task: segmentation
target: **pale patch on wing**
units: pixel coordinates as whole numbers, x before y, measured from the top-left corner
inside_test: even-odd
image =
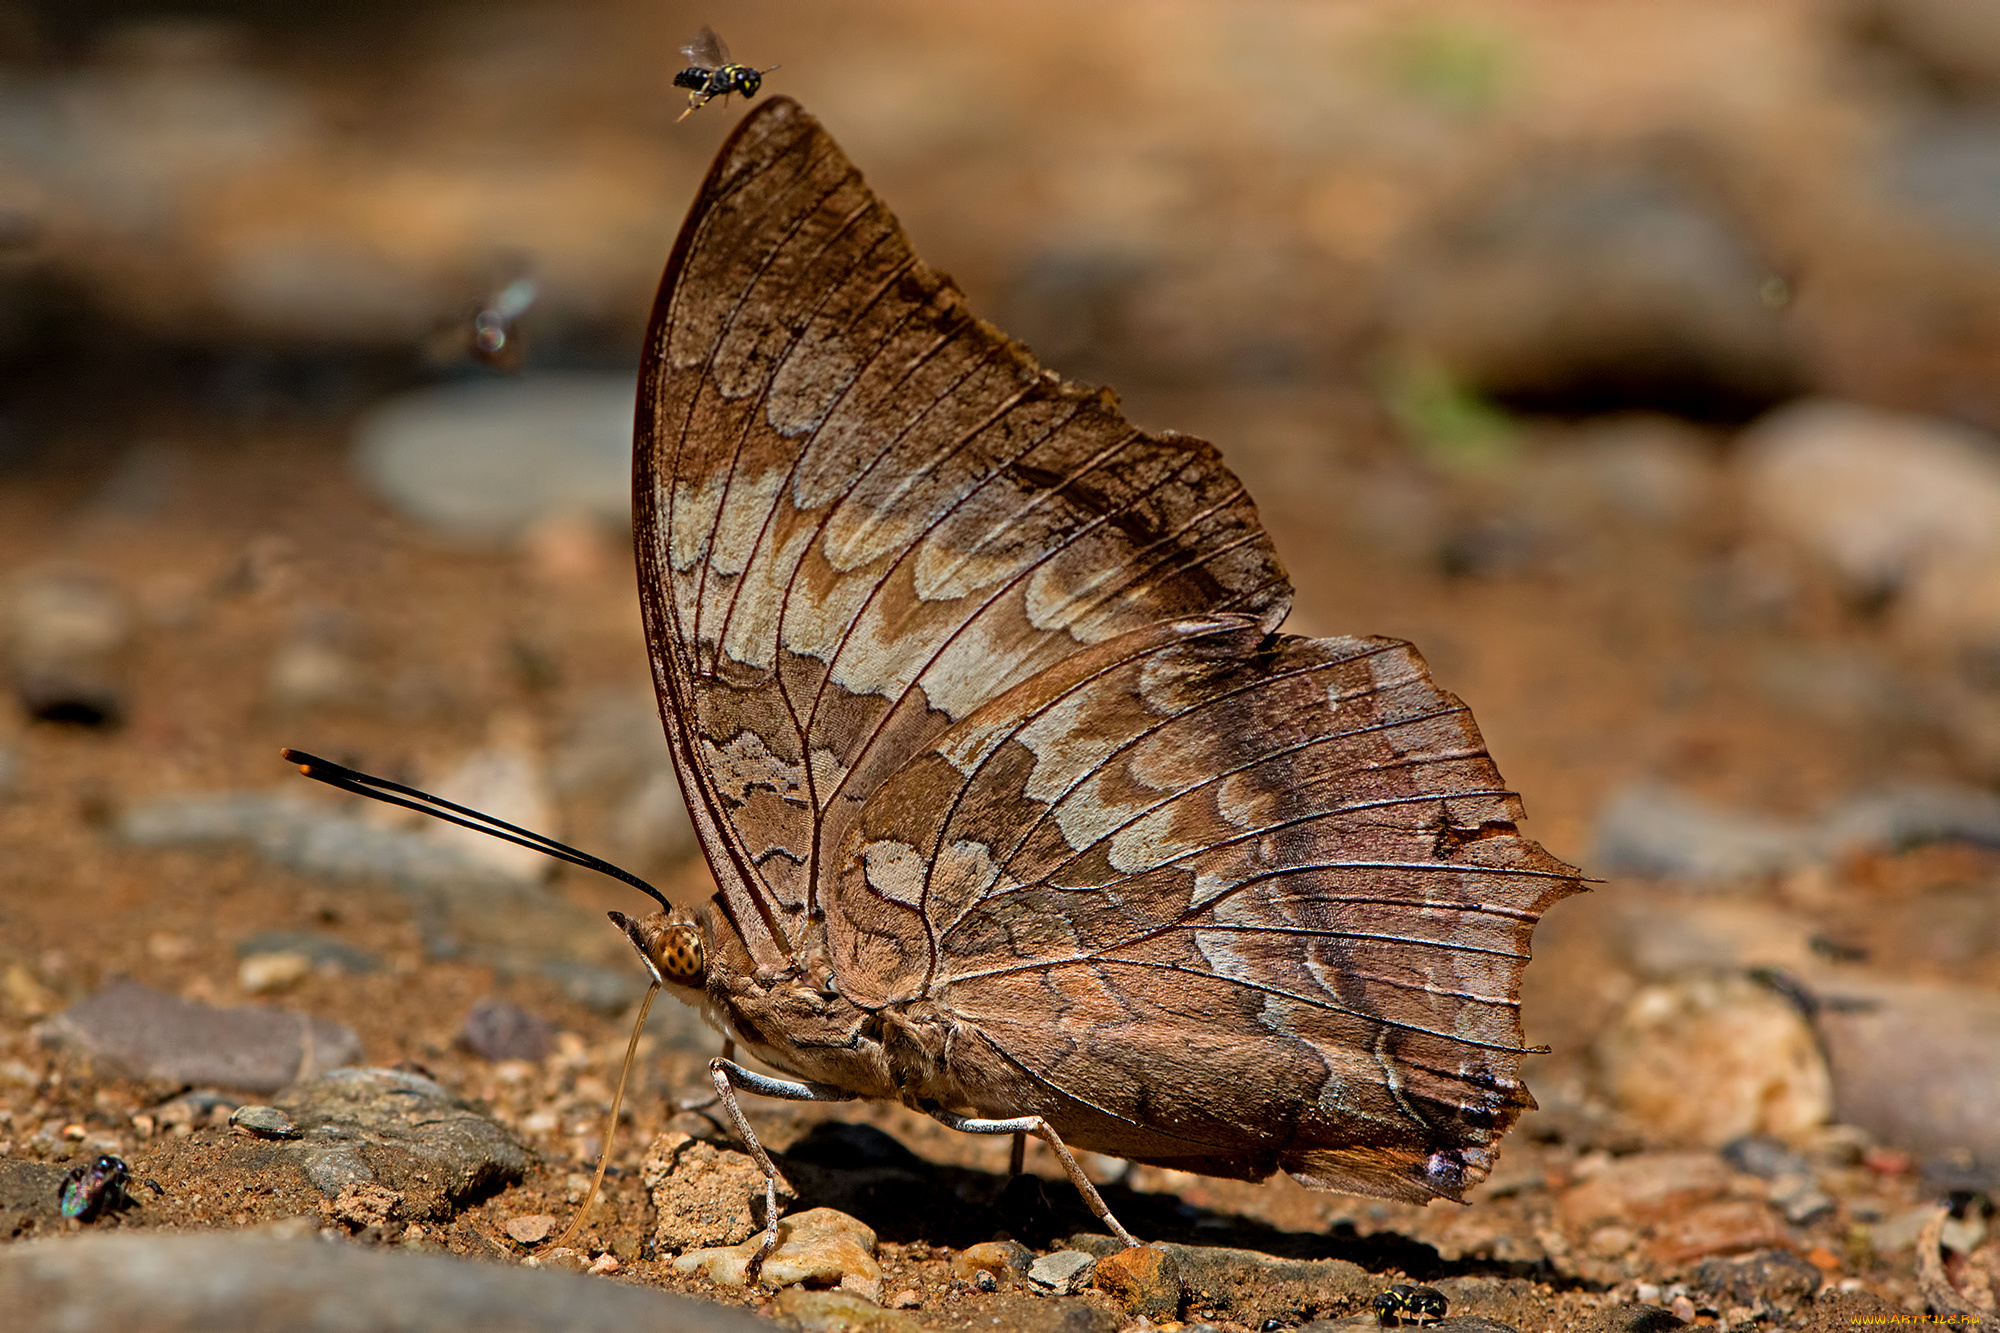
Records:
[[[997,882],[1000,868],[988,846],[975,841],[960,839],[941,847],[931,874],[932,916],[963,908],[984,895]]]
[[[707,473],[694,481],[676,476],[672,485],[670,545],[667,553],[671,568],[678,572],[687,572],[703,562],[709,551],[711,530],[728,476],[726,471]]]
[[[879,895],[891,901],[914,907],[920,904],[925,883],[926,859],[918,849],[903,842],[882,840],[863,844],[862,853],[866,883]]]
[[[824,793],[834,790],[848,770],[836,753],[829,748],[817,747],[809,751],[813,783],[817,792]]]
[[[1270,821],[1277,806],[1277,794],[1269,790],[1265,780],[1252,770],[1231,774],[1216,785],[1214,796],[1218,811],[1232,824],[1240,828],[1256,828]]]
[[[703,740],[703,750],[717,793],[735,804],[744,804],[753,790],[760,788],[771,790],[788,803],[805,804],[803,765],[777,757],[758,733],[745,730],[720,747],[710,740]]]
[[[772,469],[752,478],[739,471],[731,481],[708,557],[710,571],[724,575],[740,575],[748,568],[778,496],[786,484],[788,473],[781,469]]]
[[[976,727],[969,726],[949,733],[939,741],[937,753],[963,777],[970,778],[1013,732],[1012,720],[1003,715],[989,725]]]
[[[1125,874],[1138,874],[1190,852],[1201,850],[1204,842],[1174,836],[1179,813],[1173,803],[1157,807],[1119,830],[1111,837],[1108,859],[1113,868]]]

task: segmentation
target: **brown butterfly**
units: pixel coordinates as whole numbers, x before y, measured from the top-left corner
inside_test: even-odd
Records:
[[[1291,589],[1247,493],[1208,442],[1132,428],[1108,393],[1067,383],[971,310],[949,279],[928,267],[831,136],[793,101],[775,98],[745,118],[716,158],[671,253],[647,337],[638,406],[634,493],[641,598],[661,712],[718,892],[696,910],[621,921],[657,975],[741,1046],[796,1080],[763,1077],[724,1057],[710,1066],[724,1108],[768,1175],[776,1175],[736,1101],[737,1089],[799,1100],[896,1099],[962,1131],[1033,1134],[1050,1145],[1097,1214],[1128,1242],[1067,1148],[1250,1181],[1283,1169],[1310,1186],[1400,1200],[1459,1199],[1492,1168],[1495,1144],[1525,1107],[1518,984],[1539,913],[1580,887],[1576,872],[1516,831],[1522,805],[1504,786],[1463,703],[1437,688],[1411,646],[1384,638],[1308,639],[1281,634]]]

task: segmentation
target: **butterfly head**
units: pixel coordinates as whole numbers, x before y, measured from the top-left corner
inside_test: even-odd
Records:
[[[631,941],[655,979],[666,985],[702,991],[706,984],[707,952],[702,930],[696,922],[678,909],[652,913],[642,918],[634,918],[617,911],[607,913]]]

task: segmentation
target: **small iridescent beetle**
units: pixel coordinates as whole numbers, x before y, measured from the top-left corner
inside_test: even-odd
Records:
[[[124,1205],[128,1200],[127,1187],[131,1179],[130,1168],[120,1157],[100,1154],[91,1164],[74,1166],[66,1176],[60,1189],[60,1208],[63,1216],[87,1223]]]
[[[690,89],[689,104],[679,120],[715,99],[737,92],[749,99],[759,91],[763,75],[778,67],[773,66],[763,70],[732,62],[726,45],[710,26],[704,25],[682,51],[691,64],[673,77],[674,86]]]
[[[1373,1306],[1379,1322],[1384,1326],[1399,1326],[1404,1323],[1422,1326],[1442,1320],[1447,1315],[1448,1300],[1437,1288],[1400,1283],[1394,1285],[1374,1299]]]

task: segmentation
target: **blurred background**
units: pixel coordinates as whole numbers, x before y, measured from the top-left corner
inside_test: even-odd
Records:
[[[0,1005],[19,1055],[12,1144],[27,1153],[56,1102],[31,1027],[122,975],[190,999],[309,1008],[352,1026],[371,1059],[455,1060],[468,1003],[491,991],[591,1036],[633,997],[622,945],[590,912],[631,895],[290,789],[274,750],[289,743],[439,788],[651,872],[682,896],[706,892],[651,705],[624,520],[632,371],[660,269],[695,187],[741,104],[681,115],[678,48],[703,21],[823,121],[970,303],[1070,377],[1114,385],[1136,422],[1213,438],[1256,496],[1299,589],[1292,630],[1406,636],[1474,710],[1539,839],[1606,883],[1550,913],[1526,995],[1543,1145],[1570,1161],[1766,1136],[1804,1154],[1826,1197],[1760,1212],[1830,1276],[1908,1286],[1909,1206],[1942,1193],[1980,1220],[2000,1163],[2000,391],[2000,9],[1988,0],[1103,0],[1099,3],[236,0],[0,0],[0,597],[12,698],[0,720]],[[1645,1268],[1644,1228],[1602,1237],[1601,1220],[1522,1250],[1613,1282]],[[503,368],[472,357],[473,318],[512,287]],[[2000,1273],[1981,1219],[1952,1271]]]

